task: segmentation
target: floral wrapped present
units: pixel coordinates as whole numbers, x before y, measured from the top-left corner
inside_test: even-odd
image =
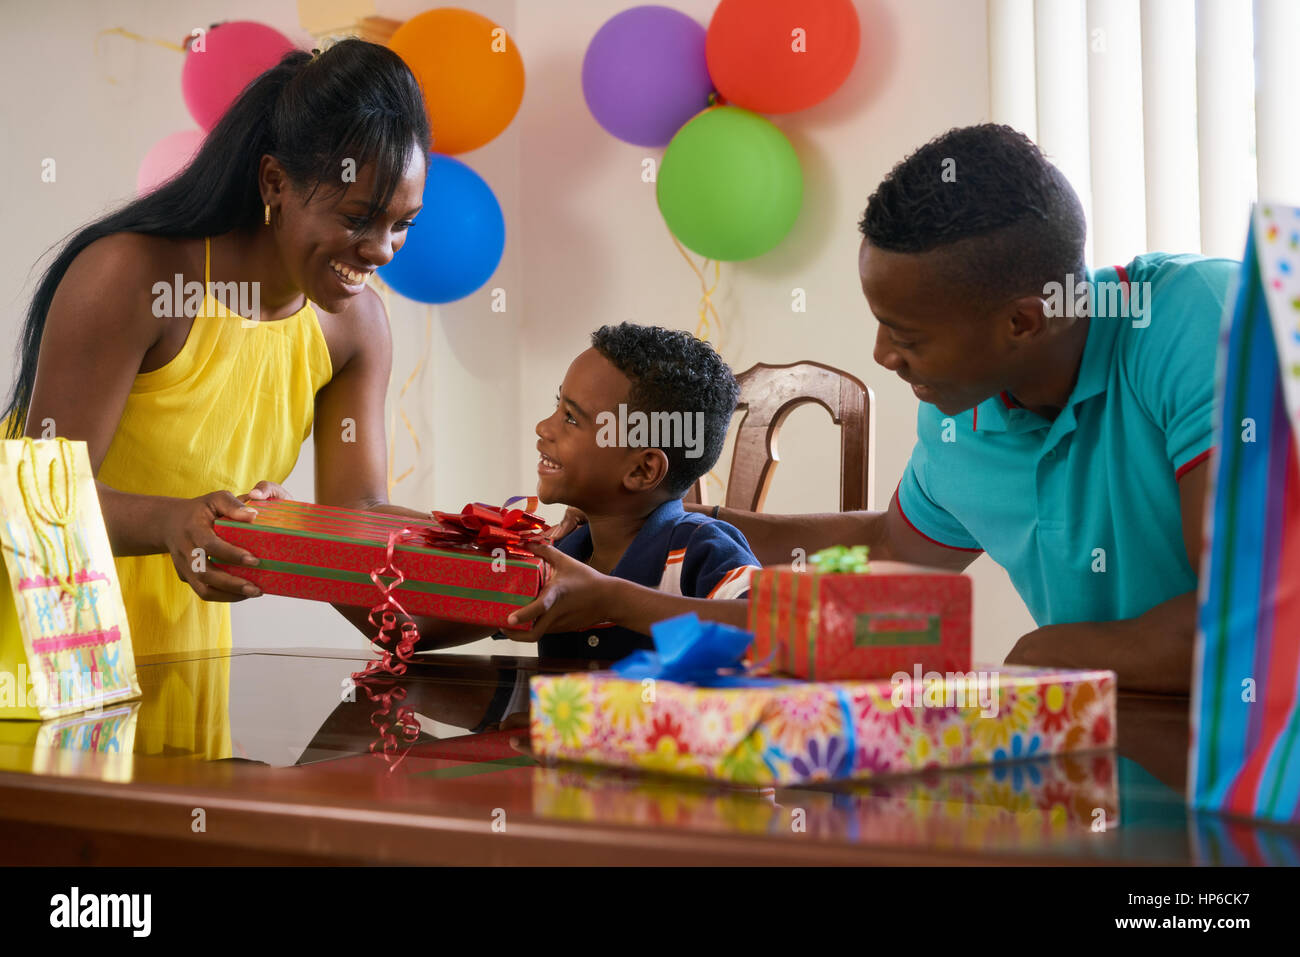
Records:
[[[540,757],[647,770],[748,784],[772,785],[874,777],[938,767],[956,767],[1014,761],[1052,754],[1113,748],[1115,741],[1116,678],[1113,672],[1012,667],[947,674],[913,672],[890,680],[806,683],[748,677],[730,668],[748,642],[748,632],[714,624],[702,625],[691,614],[653,626],[658,653],[638,653],[609,671],[535,676],[530,681],[530,729],[533,751]]]
[[[213,525],[219,536],[250,551],[261,560],[259,564],[228,569],[268,593],[361,607],[373,607],[381,590],[410,615],[427,615],[445,620],[501,626],[509,614],[536,598],[544,581],[544,563],[522,545],[548,527],[529,511],[472,504],[458,514],[434,512],[426,523],[378,512],[352,510],[287,500],[273,500],[257,504],[258,516],[252,524],[219,518]]]
[[[966,575],[892,562],[867,563],[866,547],[828,549],[812,555],[807,572],[787,566],[761,569],[751,577],[748,626],[755,636],[752,658],[772,671],[812,680],[887,678],[918,666],[924,671],[966,671],[971,663],[971,581]]]

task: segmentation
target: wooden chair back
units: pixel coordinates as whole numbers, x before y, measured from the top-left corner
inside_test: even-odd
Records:
[[[761,512],[780,458],[776,439],[785,420],[793,409],[813,401],[826,409],[841,431],[840,511],[867,510],[875,497],[871,458],[874,450],[874,394],[862,381],[843,371],[811,360],[784,365],[758,364],[737,376],[741,391],[737,408],[745,409],[737,434],[723,506]],[[703,478],[683,497],[686,502],[707,504]]]

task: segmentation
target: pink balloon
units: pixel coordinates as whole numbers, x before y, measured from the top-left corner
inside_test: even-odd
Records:
[[[188,109],[195,120],[205,131],[210,131],[246,86],[262,73],[278,64],[283,55],[296,48],[294,43],[276,29],[251,21],[234,21],[219,24],[207,31],[203,38],[204,49],[200,52],[193,49],[194,40],[190,40],[182,72],[182,93]]]
[[[185,130],[167,135],[152,146],[141,163],[137,176],[137,195],[143,196],[184,169],[197,153],[205,138],[205,134],[197,130]]]

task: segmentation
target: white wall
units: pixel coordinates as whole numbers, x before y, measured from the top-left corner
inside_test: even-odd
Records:
[[[459,303],[436,309],[390,297],[397,391],[425,350],[426,327],[431,326],[430,360],[401,403],[421,437],[420,457],[398,424],[394,471],[419,466],[394,492],[394,500],[416,508],[444,508],[531,491],[535,483],[534,423],[550,409],[555,388],[594,327],[623,320],[695,329],[700,284],[673,246],[654,202],[654,187],[640,180],[642,158],[662,154],[621,143],[604,132],[587,113],[580,87],[581,56],[599,25],[634,0],[457,0],[507,27],[523,54],[528,84],[519,116],[501,138],[461,158],[484,176],[501,201],[507,224],[507,246],[500,269],[483,290]],[[857,0],[864,41],[859,61],[843,88],[819,107],[775,120],[795,144],[805,172],[805,207],[789,238],[773,252],[747,263],[725,264],[715,301],[725,330],[714,342],[738,372],[759,361],[818,360],[848,370],[876,390],[876,504],[883,507],[898,481],[914,439],[916,401],[909,389],[870,360],[874,327],[856,280],[857,220],[875,183],[907,152],[945,129],[988,119],[986,5],[978,0]],[[192,27],[221,19],[257,19],[308,45],[293,0],[239,0],[219,4],[174,0],[124,0],[109,5],[57,0],[6,3],[7,29],[0,34],[4,82],[0,95],[0,217],[9,226],[0,240],[0,341],[15,342],[37,273],[28,274],[38,255],[78,225],[131,195],[138,161],[154,140],[192,124],[179,94],[180,55],[149,44],[105,36],[94,56],[95,32],[115,26],[179,43]],[[837,508],[838,436],[820,409],[795,412],[782,435],[782,461],[768,506],[773,511],[823,511]],[[328,607],[268,597],[235,605],[235,641],[239,646],[358,646],[361,638]],[[1001,570],[983,557],[974,565],[976,658],[998,660],[1033,623]],[[310,443],[287,485],[298,498],[313,494]],[[378,0],[379,14],[401,20],[436,4]],[[706,24],[715,0],[675,0],[672,4]],[[59,182],[40,184],[40,160],[58,158]],[[798,316],[789,309],[793,287],[805,289],[809,311]],[[489,289],[507,290],[508,312],[491,313]]]

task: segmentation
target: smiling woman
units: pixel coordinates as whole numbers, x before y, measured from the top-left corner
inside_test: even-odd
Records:
[[[213,521],[220,516],[249,520],[251,501],[278,496],[307,436],[315,432],[317,502],[409,513],[386,503],[383,407],[392,356],[386,312],[365,279],[400,249],[422,198],[430,131],[418,83],[400,58],[382,46],[348,39],[317,56],[295,50],[248,86],[216,126],[189,167],[158,189],[76,232],[45,272],[29,309],[20,347],[20,371],[4,416],[7,437],[57,435],[87,441],[137,654],[231,647],[229,603],[258,594],[256,587],[208,563],[255,564],[254,556],[215,537]],[[157,292],[199,283],[199,296]]]

